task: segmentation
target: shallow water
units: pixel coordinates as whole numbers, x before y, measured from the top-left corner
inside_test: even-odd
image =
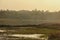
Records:
[[[47,36],[46,38],[45,34],[12,34],[7,36],[10,36],[22,38],[30,38],[33,39],[31,38],[36,39],[47,40]]]
[[[44,40],[48,40],[48,37],[45,36],[45,34],[8,34],[8,32],[6,31],[13,31],[15,30],[4,30],[0,29],[0,40],[16,40],[18,39],[22,40],[20,38],[24,39],[23,38],[27,39],[27,38],[31,39],[35,39]]]

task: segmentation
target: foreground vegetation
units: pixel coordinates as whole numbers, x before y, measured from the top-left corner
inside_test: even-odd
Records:
[[[50,40],[60,40],[60,29],[56,29],[46,28],[41,27],[43,28],[37,27],[1,27],[0,29],[6,30],[7,31],[3,33],[12,34],[44,34],[48,35],[49,39]],[[24,39],[27,40],[34,40],[36,39],[31,39],[27,38],[29,39]],[[20,39],[22,40],[24,38]]]

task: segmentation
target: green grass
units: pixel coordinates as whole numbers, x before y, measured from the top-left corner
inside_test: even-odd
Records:
[[[12,28],[14,29],[10,28],[12,29],[9,28],[9,30],[15,30],[13,31],[8,31],[8,34],[9,33],[13,33],[24,34],[36,34],[34,33],[38,34],[42,33],[46,34],[55,33],[60,33],[60,30],[56,29],[52,29],[44,28],[37,28],[31,27],[33,28]],[[6,29],[8,30],[8,28]]]

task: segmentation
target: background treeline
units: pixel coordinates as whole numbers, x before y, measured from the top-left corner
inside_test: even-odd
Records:
[[[36,9],[31,11],[27,10],[22,10],[18,11],[10,10],[0,10],[0,18],[17,18],[18,20],[18,18],[22,20],[27,20],[25,19],[32,20],[37,20],[35,21],[44,20],[59,20],[60,18],[60,11],[56,12],[51,12],[42,10],[42,11]]]
[[[22,10],[18,11],[10,10],[0,10],[0,24],[6,24],[11,25],[9,24],[14,25],[12,24],[17,25],[37,25],[43,23],[50,23],[48,22],[53,23],[60,23],[60,11],[56,12],[51,12],[42,10],[42,11],[36,9],[31,11],[27,10]]]

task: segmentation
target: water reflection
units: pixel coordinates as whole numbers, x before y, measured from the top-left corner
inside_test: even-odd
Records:
[[[0,32],[6,32],[6,30],[0,30]]]
[[[47,36],[44,35],[46,34],[12,34],[7,36],[17,37],[22,38],[26,38],[37,39],[43,40],[47,40]]]
[[[47,36],[44,34],[8,34],[8,32],[9,30],[4,30],[0,30],[0,40],[20,40],[25,39],[29,40],[30,39],[43,40],[48,40],[48,36]],[[14,30],[10,30],[11,31],[12,31]]]

